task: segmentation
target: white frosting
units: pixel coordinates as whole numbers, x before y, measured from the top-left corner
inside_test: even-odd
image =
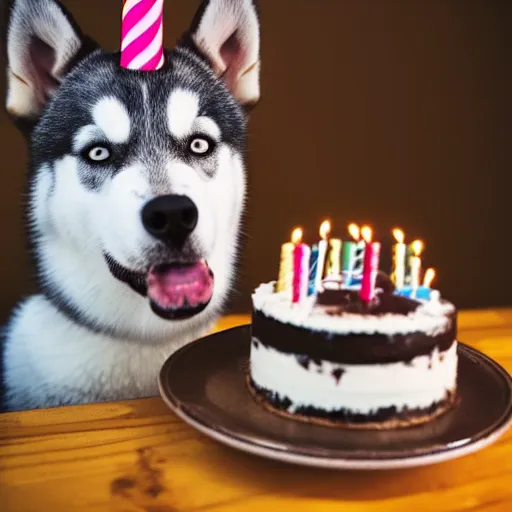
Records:
[[[356,365],[338,364],[323,360],[319,366],[311,361],[307,369],[300,364],[295,355],[282,353],[271,347],[267,347],[260,343],[251,345],[251,376],[256,385],[278,393],[282,397],[288,397],[293,403],[287,411],[292,413],[300,406],[310,406],[328,411],[345,408],[364,414],[368,414],[380,408],[395,406],[400,410],[405,407],[414,408],[427,408],[434,402],[442,401],[446,396],[447,391],[455,391],[457,374],[457,344],[455,341],[448,350],[440,353],[436,347],[430,355],[417,356],[408,364],[402,362],[398,363]],[[343,372],[338,382],[331,373],[342,368]]]
[[[434,336],[447,330],[450,322],[446,315],[455,311],[454,305],[440,299],[439,294],[433,294],[433,300],[425,301],[414,311],[406,315],[392,313],[379,315],[369,315],[350,313],[332,316],[326,314],[318,308],[314,308],[315,296],[307,297],[301,304],[291,304],[289,292],[274,293],[274,281],[259,286],[252,295],[253,304],[255,309],[272,318],[281,322],[316,331],[326,331],[338,334],[405,334],[418,331]]]

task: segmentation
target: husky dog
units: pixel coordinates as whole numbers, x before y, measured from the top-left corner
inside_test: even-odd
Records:
[[[245,198],[244,152],[246,135],[246,108],[259,100],[259,15],[254,0],[203,0],[190,28],[172,51],[165,51],[165,65],[157,71],[134,71],[119,67],[120,54],[104,52],[92,39],[84,36],[71,16],[57,0],[13,0],[7,32],[8,76],[7,110],[17,126],[27,135],[30,158],[28,185],[27,223],[40,293],[21,302],[6,328],[3,358],[6,409],[13,410],[135,398],[157,394],[157,374],[165,359],[178,348],[207,333],[216,321],[229,294],[236,261],[240,222]]]

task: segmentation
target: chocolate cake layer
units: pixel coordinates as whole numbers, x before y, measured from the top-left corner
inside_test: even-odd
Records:
[[[406,407],[400,410],[393,406],[378,409],[368,414],[362,414],[344,408],[330,411],[313,407],[299,407],[294,410],[293,415],[301,416],[307,418],[328,420],[334,422],[359,424],[372,423],[384,423],[394,419],[406,423],[420,417],[429,417],[435,414],[439,410],[446,410],[454,403],[455,395],[453,392],[447,392],[446,396],[443,400],[436,402],[425,408],[418,408],[412,409]],[[249,385],[259,396],[276,409],[287,413],[293,403],[288,397],[284,397],[270,390],[265,389],[257,385],[253,380],[249,378]]]
[[[287,324],[266,316],[258,310],[253,309],[252,318],[252,336],[264,345],[269,346],[288,354],[306,355],[312,360],[327,360],[335,363],[358,364],[371,364],[401,362],[407,362],[420,355],[429,355],[436,346],[440,352],[448,350],[455,340],[457,331],[456,314],[451,315],[449,326],[446,331],[436,335],[431,335],[420,331],[403,334],[338,334],[327,331],[315,331]]]

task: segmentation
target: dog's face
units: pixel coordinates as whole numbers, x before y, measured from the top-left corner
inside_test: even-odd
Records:
[[[107,54],[78,33],[68,14],[53,0],[17,0],[12,11],[8,42],[9,72],[8,110],[30,137],[32,177],[29,212],[42,283],[61,297],[71,295],[55,266],[64,266],[62,251],[100,257],[113,278],[126,284],[132,294],[147,295],[154,314],[167,319],[184,319],[201,313],[207,307],[217,308],[224,300],[231,281],[245,191],[244,161],[245,133],[244,107],[259,98],[258,73],[258,16],[251,0],[211,0],[203,3],[192,26],[177,48],[167,53],[164,66],[156,72],[130,71],[119,66],[119,54]]]
[[[210,302],[216,277],[222,282],[222,274],[231,271],[231,263],[244,193],[243,154],[245,134],[245,120],[239,105],[205,64],[178,49],[168,57],[165,67],[158,72],[137,74],[119,67],[116,58],[97,51],[76,68],[61,86],[32,135],[33,166],[39,170],[37,180],[47,180],[46,186],[38,189],[37,204],[45,203],[44,212],[33,219],[39,224],[47,223],[79,248],[94,244],[100,247],[115,276],[122,278],[119,268],[123,269],[125,279],[146,282],[155,313],[171,317],[190,315]]]

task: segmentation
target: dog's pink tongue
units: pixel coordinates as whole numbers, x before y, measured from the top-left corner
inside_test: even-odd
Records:
[[[201,261],[192,265],[181,266],[159,265],[151,268],[149,272],[147,280],[148,292],[148,297],[160,307],[164,309],[178,309],[184,307],[189,307],[193,308],[209,302],[213,293],[213,274],[205,262]]]

